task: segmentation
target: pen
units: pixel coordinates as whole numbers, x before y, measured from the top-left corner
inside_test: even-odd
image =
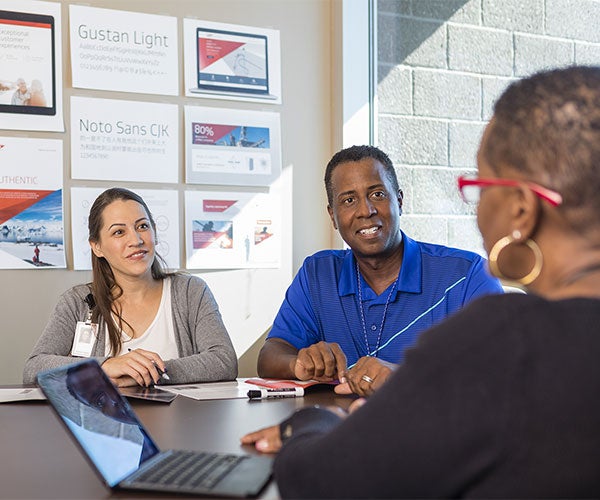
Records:
[[[300,397],[304,396],[304,389],[301,387],[296,387],[292,388],[263,388],[251,390],[248,391],[247,395],[249,399],[264,399],[277,398]]]
[[[165,380],[169,381],[171,380],[169,376],[166,372],[166,370],[164,371],[158,366],[154,360],[152,360],[152,362],[155,366],[160,376]],[[133,350],[130,348],[128,348],[128,351],[130,352]]]

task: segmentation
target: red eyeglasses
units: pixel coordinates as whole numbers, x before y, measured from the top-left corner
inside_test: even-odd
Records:
[[[479,201],[481,188],[493,186],[499,186],[516,187],[523,183],[540,198],[546,201],[551,205],[555,207],[562,203],[562,197],[559,193],[539,185],[532,182],[515,180],[500,178],[481,178],[465,176],[458,177],[458,188],[463,199],[467,203],[478,203]]]

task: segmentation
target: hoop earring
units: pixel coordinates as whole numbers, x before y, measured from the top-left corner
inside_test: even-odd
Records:
[[[501,279],[509,281],[515,281],[525,286],[533,282],[540,274],[543,264],[543,255],[537,243],[533,239],[528,239],[524,242],[533,252],[535,259],[534,265],[530,272],[521,278],[516,279],[508,278],[500,271],[498,261],[499,256],[502,250],[512,243],[516,241],[521,235],[519,231],[514,231],[512,235],[505,236],[496,242],[493,246],[489,254],[489,266],[492,274]]]

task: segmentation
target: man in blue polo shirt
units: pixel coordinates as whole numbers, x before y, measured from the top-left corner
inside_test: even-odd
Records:
[[[387,379],[396,365],[402,361],[405,349],[413,345],[421,332],[439,322],[474,298],[491,293],[503,293],[499,281],[488,274],[483,258],[472,252],[414,241],[401,231],[399,223],[403,198],[392,162],[385,153],[373,146],[354,146],[337,152],[327,165],[325,177],[329,213],[333,224],[350,249],[321,251],[307,258],[289,288],[258,359],[258,372],[261,377],[330,380],[340,379],[342,383],[335,391],[369,395]]]

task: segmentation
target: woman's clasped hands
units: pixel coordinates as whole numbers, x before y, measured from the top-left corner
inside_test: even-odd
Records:
[[[136,349],[121,355],[107,359],[102,365],[103,370],[109,377],[113,383],[119,387],[125,387],[138,385],[148,387],[158,383],[161,379],[161,373],[158,371],[166,372],[166,367],[164,362],[158,354],[154,352],[142,349]]]

